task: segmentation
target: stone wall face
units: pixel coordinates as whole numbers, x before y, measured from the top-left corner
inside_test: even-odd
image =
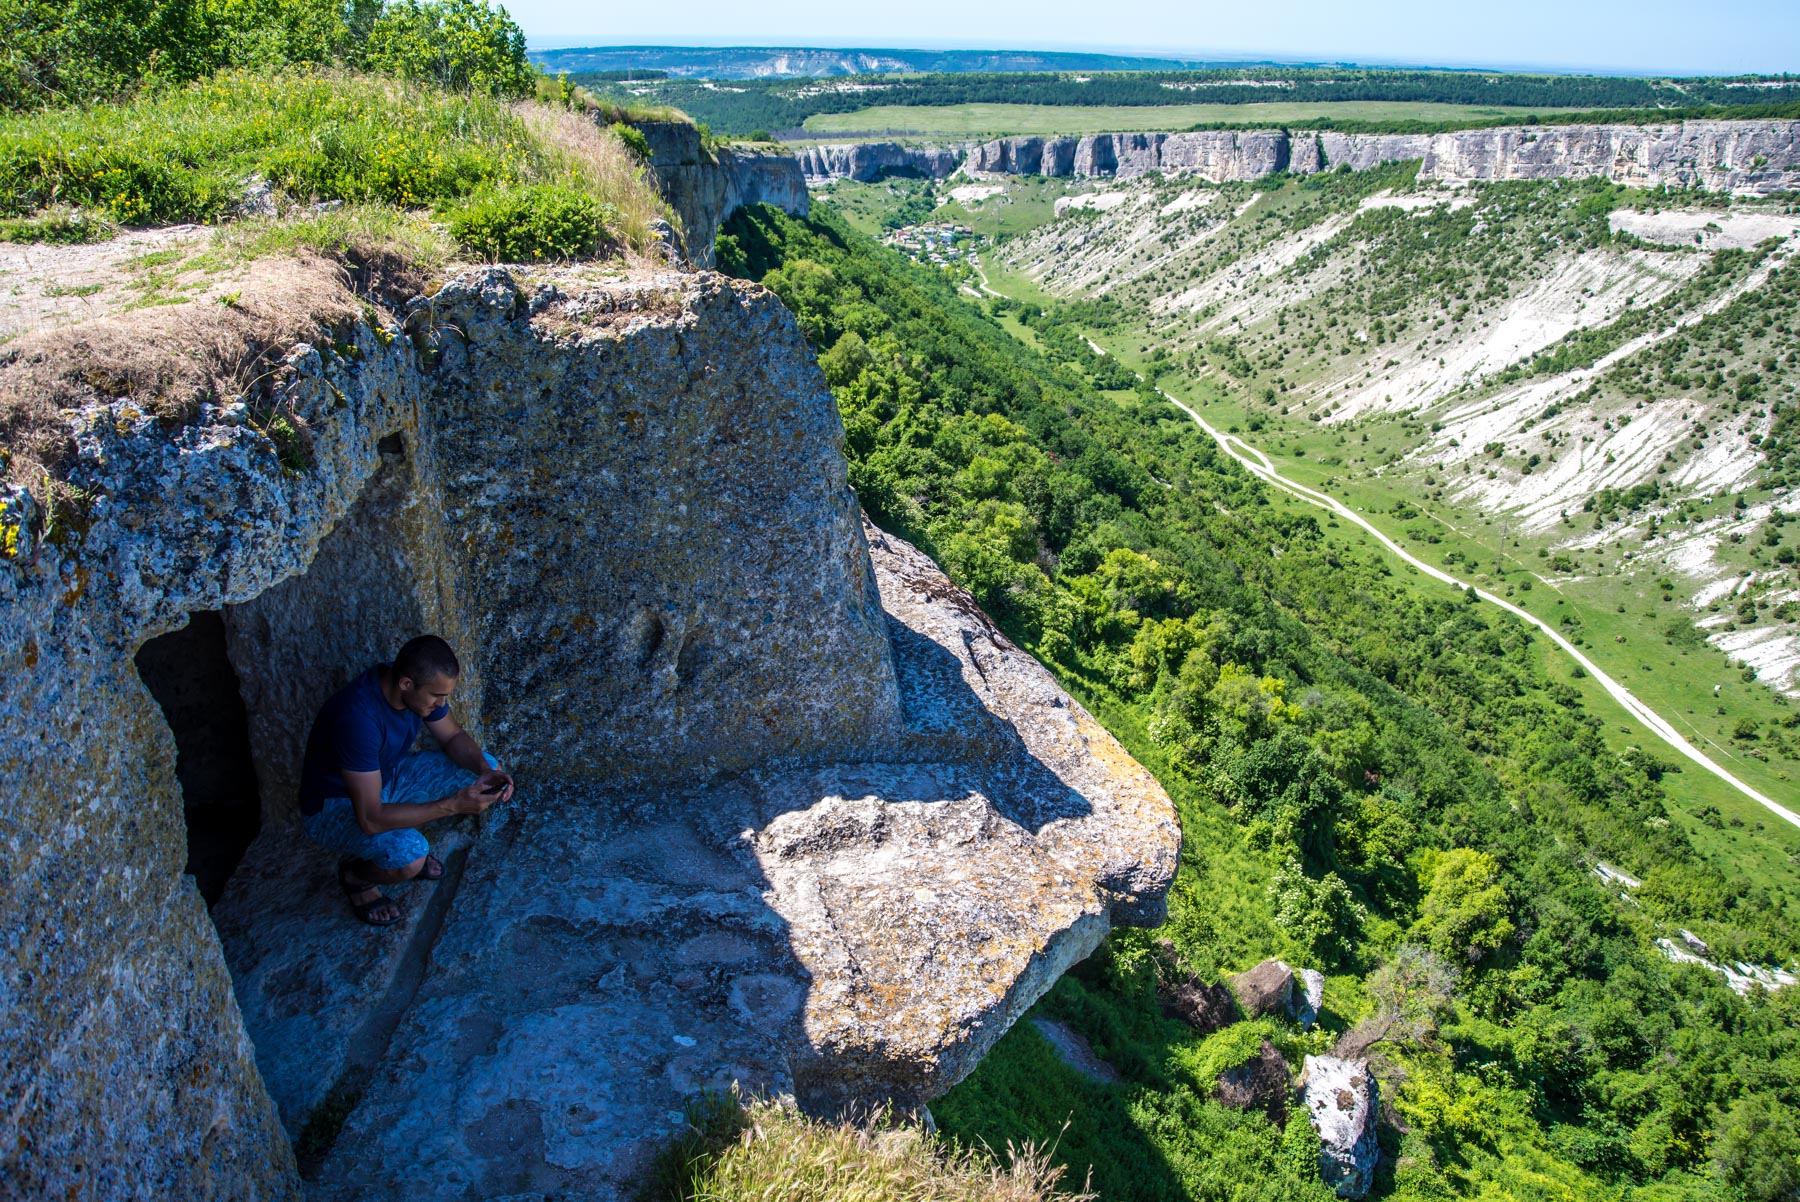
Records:
[[[847,477],[836,405],[790,315],[771,294],[713,277],[703,284],[570,296],[545,304],[531,321],[510,312],[504,280],[492,277],[436,301],[434,319],[469,335],[446,345],[438,374],[455,421],[434,422],[421,434],[442,474],[447,533],[459,553],[464,607],[485,674],[482,712],[494,745],[524,768],[622,782],[693,779],[762,761],[891,742],[897,701],[882,619]],[[611,320],[627,327],[624,336],[595,336]]]
[[[798,156],[808,180],[875,177],[858,173],[860,163],[932,163],[931,177],[945,178],[959,166],[974,173],[1127,178],[1157,171],[1186,173],[1217,182],[1261,179],[1283,169],[1304,175],[1345,165],[1359,172],[1387,162],[1422,159],[1421,178],[1450,182],[1604,177],[1620,183],[1765,193],[1800,190],[1800,121],[1692,121],[1667,125],[1504,127],[1426,135],[1382,135],[1281,131],[1094,134],[1078,138],[1003,137],[972,147],[908,148],[889,143],[819,147]]]
[[[960,166],[971,149],[964,145],[932,147],[913,147],[891,142],[873,142],[809,147],[797,151],[795,157],[806,179],[815,183],[839,178],[868,182],[890,173],[916,175],[934,179],[946,178]]]
[[[293,1159],[254,1065],[215,938],[193,881],[182,876],[185,841],[172,733],[132,666],[132,653],[149,638],[182,625],[188,613],[246,599],[306,565],[321,537],[348,509],[367,474],[376,438],[422,395],[400,359],[366,328],[344,334],[359,347],[355,379],[304,351],[283,370],[293,388],[312,370],[347,381],[342,410],[319,380],[329,411],[295,397],[329,434],[309,471],[295,478],[281,467],[271,442],[247,424],[242,405],[216,411],[174,435],[128,401],[96,401],[73,419],[80,456],[71,479],[93,497],[78,545],[42,545],[31,560],[0,562],[0,820],[7,872],[0,879],[0,1031],[0,1093],[23,1102],[0,1113],[0,1173],[15,1196],[285,1198],[298,1196]]]
[[[741,206],[771,204],[794,216],[806,216],[810,203],[800,162],[790,154],[725,147],[709,153],[703,149],[698,128],[685,122],[641,122],[634,126],[645,135],[652,149],[651,167],[663,198],[681,219],[683,256],[696,267],[712,268],[716,235],[721,224]]]
[[[791,318],[770,293],[716,277],[671,275],[593,285],[574,271],[544,279],[528,299],[501,269],[463,275],[412,313],[415,338],[362,321],[332,333],[339,352],[298,347],[278,373],[275,396],[311,428],[311,463],[291,472],[238,403],[173,432],[128,401],[96,399],[74,418],[79,456],[70,479],[92,496],[82,536],[0,564],[0,834],[6,849],[0,887],[0,1076],[0,1179],[16,1196],[290,1198],[299,1190],[291,1154],[254,1063],[216,937],[184,864],[184,832],[172,734],[131,664],[134,650],[198,610],[225,609],[268,804],[279,817],[290,803],[294,763],[317,700],[416,624],[433,624],[459,643],[471,684],[459,706],[496,752],[530,766],[650,779],[883,742],[898,719],[893,671],[856,507],[846,484],[835,405]],[[397,433],[407,458],[386,468],[378,444]]]

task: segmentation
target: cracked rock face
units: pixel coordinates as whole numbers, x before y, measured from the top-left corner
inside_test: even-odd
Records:
[[[914,548],[863,525],[845,476],[836,406],[789,313],[765,290],[713,276],[548,270],[521,282],[492,268],[468,272],[395,316],[345,319],[281,361],[272,398],[310,432],[305,465],[286,464],[243,404],[221,404],[174,431],[122,399],[99,396],[69,418],[80,454],[71,478],[90,495],[79,537],[43,540],[24,501],[5,501],[26,553],[0,561],[0,763],[12,792],[0,818],[11,870],[0,882],[0,1088],[33,1104],[0,1113],[0,1173],[31,1195],[292,1198],[300,1187],[287,1141],[338,1085],[362,1091],[318,1182],[320,1197],[618,1194],[694,1093],[731,1084],[794,1093],[823,1110],[866,1098],[924,1101],[952,1085],[1054,980],[1116,924],[1158,921],[1180,843],[1172,804],[1147,774]],[[299,743],[324,696],[420,628],[442,631],[464,655],[456,713],[524,784],[505,811],[432,832],[451,871],[407,900],[408,922],[379,932],[351,925],[324,856],[287,826]],[[220,610],[265,808],[261,837],[209,921],[189,877],[170,727],[133,668],[134,650],[202,610]]]
[[[1365,1061],[1323,1056],[1306,1056],[1302,1079],[1302,1097],[1311,1121],[1321,1140],[1321,1176],[1326,1184],[1332,1186],[1340,1197],[1361,1198],[1371,1189],[1379,1153],[1376,1125],[1379,1111],[1379,1089]]]

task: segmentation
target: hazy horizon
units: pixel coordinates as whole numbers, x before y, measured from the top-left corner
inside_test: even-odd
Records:
[[[1119,0],[1100,22],[1070,0],[1010,1],[979,7],[924,0],[903,10],[853,10],[822,0],[787,0],[756,6],[697,0],[685,7],[685,29],[670,29],[666,9],[609,12],[600,28],[591,7],[566,0],[515,0],[507,5],[536,49],[618,45],[1061,51],[1192,59],[1355,63],[1363,65],[1646,75],[1775,74],[1800,70],[1800,6],[1765,0],[1724,0],[1699,17],[1692,6],[1659,0],[1627,5],[1616,0],[1573,6],[1545,0],[1524,0],[1503,9],[1465,11],[1417,0],[1352,7],[1323,0],[1288,0],[1261,6],[1172,5],[1155,0]],[[1147,35],[1127,41],[1088,40],[1081,33],[1093,28]]]

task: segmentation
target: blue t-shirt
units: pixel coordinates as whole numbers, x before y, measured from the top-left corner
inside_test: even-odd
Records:
[[[408,709],[391,707],[381,689],[381,675],[388,665],[384,664],[370,668],[324,703],[310,731],[302,768],[299,801],[302,814],[318,814],[327,798],[349,796],[342,772],[379,771],[384,785],[392,780],[398,765],[418,737],[425,721],[436,722],[449,713],[448,705],[441,706],[423,720]]]

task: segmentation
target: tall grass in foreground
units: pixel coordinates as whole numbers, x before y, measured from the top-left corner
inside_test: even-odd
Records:
[[[651,239],[649,223],[667,212],[656,190],[647,184],[640,158],[616,134],[600,129],[586,112],[550,107],[540,103],[524,102],[515,105],[513,111],[537,144],[559,157],[569,175],[586,190],[617,209],[618,236],[635,248],[644,248]]]
[[[885,1113],[861,1122],[827,1122],[806,1117],[790,1106],[764,1100],[741,1105],[735,1096],[713,1097],[690,1110],[688,1133],[669,1149],[641,1196],[649,1202],[914,1202],[1090,1202],[1094,1194],[1057,1189],[1065,1171],[1035,1146],[1008,1147],[1006,1167],[987,1152],[960,1148],[920,1129],[893,1124]]]
[[[439,209],[483,192],[550,184],[585,191],[620,214],[619,234],[628,245],[644,246],[649,218],[663,211],[659,198],[630,153],[580,114],[529,101],[516,105],[484,96],[447,93],[419,84],[340,73],[230,71],[182,88],[153,93],[124,105],[66,109],[0,117],[0,219],[21,219],[54,209],[78,209],[124,225],[211,224],[231,214],[252,177],[262,177],[293,202],[337,201]]]

